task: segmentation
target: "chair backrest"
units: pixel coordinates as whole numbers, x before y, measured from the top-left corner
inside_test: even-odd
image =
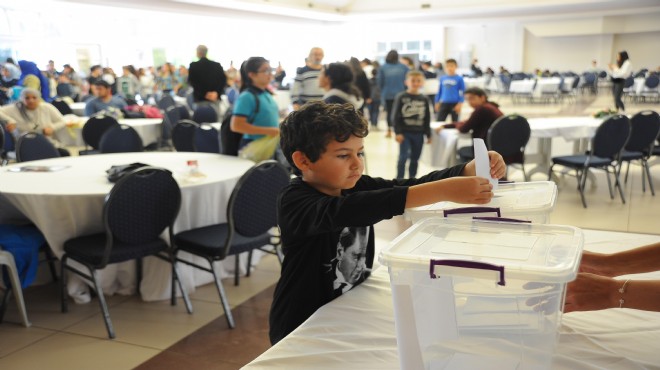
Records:
[[[200,124],[205,123],[211,123],[218,122],[218,117],[216,111],[211,107],[207,105],[203,105],[197,107],[194,112],[192,120]]]
[[[186,102],[190,109],[194,111],[195,107],[194,96],[192,92],[189,92],[186,96]]]
[[[525,117],[517,115],[507,115],[499,118],[493,123],[488,131],[487,140],[487,145],[489,149],[497,152],[505,158],[512,157],[519,157],[524,151],[530,137],[531,131],[528,121]]]
[[[62,115],[73,114],[73,112],[70,106],[64,101],[60,99],[56,99],[51,102],[51,103]]]
[[[180,105],[175,107],[179,110],[180,119],[185,120],[183,119],[187,120],[191,119],[190,113],[187,107],[183,106],[184,105]]]
[[[629,76],[629,77],[625,79],[624,84],[624,88],[629,88],[633,86],[635,82],[634,83],[634,78],[631,76]]]
[[[595,73],[589,72],[587,72],[583,74],[584,79],[584,83],[587,85],[593,85],[596,81],[597,78]]]
[[[114,186],[106,198],[103,213],[103,219],[106,235],[117,241],[137,245],[156,240],[168,226],[172,234],[171,227],[179,212],[181,201],[181,195],[180,188],[170,172],[164,169],[149,166],[141,168],[121,178]]]
[[[175,106],[175,102],[173,98],[169,95],[165,93],[157,103],[157,105],[161,110],[165,111],[170,107],[171,107]]]
[[[164,139],[170,139],[172,131],[177,122],[181,121],[180,112],[176,106],[169,106],[165,111],[162,128],[163,129],[161,134]]]
[[[97,116],[90,117],[83,127],[82,130],[82,136],[85,143],[89,146],[96,150],[99,149],[100,141],[104,133],[109,129],[119,125],[118,121],[114,118],[110,116],[99,115]]]
[[[23,162],[60,157],[60,154],[53,144],[44,136],[36,133],[26,133],[19,138],[16,150],[17,162]]]
[[[5,148],[5,132],[4,128],[2,124],[0,124],[0,157],[4,158]]]
[[[574,79],[572,84],[571,89],[574,90],[579,86],[580,81],[580,77],[578,76],[574,76]]]
[[[607,78],[608,75],[606,71],[600,71],[598,75],[599,78],[603,79]]]
[[[172,130],[172,143],[176,151],[183,152],[191,152],[195,151],[194,144],[193,145],[195,130],[198,125],[197,123],[189,120],[180,120],[174,127]]]
[[[650,110],[645,110],[634,115],[631,119],[631,128],[630,137],[625,147],[626,151],[637,152],[650,152],[651,149],[654,142],[660,133],[660,116],[657,112]]]
[[[627,116],[617,114],[608,118],[597,128],[596,133],[592,141],[592,154],[598,157],[605,158],[614,159],[618,156],[625,146],[629,138],[631,129],[630,121]]]
[[[277,199],[280,192],[290,181],[290,175],[284,167],[275,161],[269,160],[260,163],[252,167],[240,178],[233,191],[228,204],[227,213],[231,238],[234,232],[247,237],[252,237],[264,234],[271,228],[277,226]]]
[[[660,83],[660,79],[655,75],[651,75],[645,79],[645,87],[649,89],[653,89],[657,88]]]
[[[100,141],[99,150],[102,153],[114,153],[137,152],[142,152],[144,148],[142,140],[137,131],[130,126],[124,124],[111,128],[104,133]]]
[[[194,128],[194,137],[193,144],[195,152],[202,152],[220,154],[220,141],[219,132],[213,127],[209,125],[201,125]]]

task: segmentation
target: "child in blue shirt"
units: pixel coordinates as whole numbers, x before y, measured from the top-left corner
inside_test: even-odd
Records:
[[[465,84],[463,78],[460,76],[456,75],[457,62],[453,59],[448,59],[445,64],[446,75],[443,75],[440,79],[439,89],[435,99],[435,110],[439,112],[437,117],[438,121],[445,121],[448,115],[451,115],[452,122],[457,122],[464,99]]]

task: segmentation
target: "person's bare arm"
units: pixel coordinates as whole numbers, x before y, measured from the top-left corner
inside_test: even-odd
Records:
[[[275,136],[279,134],[279,127],[264,127],[258,126],[248,123],[246,117],[240,116],[232,116],[230,124],[231,124],[231,130],[238,133],[254,135],[260,135]]]
[[[660,270],[660,242],[633,249],[612,254],[602,254],[586,251],[583,253],[580,271],[609,277],[650,272]]]
[[[651,311],[660,311],[660,280],[630,280],[626,284],[625,280],[616,280],[612,278],[588,273],[579,273],[576,280],[568,284],[564,312],[589,311],[620,307]],[[623,288],[623,294],[619,290]]]

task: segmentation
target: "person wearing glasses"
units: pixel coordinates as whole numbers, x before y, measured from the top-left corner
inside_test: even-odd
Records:
[[[272,69],[268,60],[262,57],[251,57],[242,64],[240,69],[241,79],[240,94],[234,106],[231,122],[231,131],[244,134],[238,148],[242,148],[253,141],[268,136],[277,136],[279,132],[279,110],[277,104],[268,88],[272,78]]]

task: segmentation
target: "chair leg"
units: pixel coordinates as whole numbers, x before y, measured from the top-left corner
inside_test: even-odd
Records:
[[[176,296],[176,281],[178,277],[175,270],[175,267],[174,262],[175,264],[177,258],[176,253],[171,253],[172,258],[171,269],[171,305],[175,307],[177,299]]]
[[[645,193],[646,189],[646,172],[642,162],[642,185],[643,193]]]
[[[629,172],[631,161],[628,161],[627,163],[627,167],[624,180],[624,183],[627,184],[627,183]],[[622,167],[622,164],[621,165]]]
[[[103,292],[99,283],[98,278],[97,272],[95,269],[89,268],[90,274],[93,279],[94,289],[96,290],[99,302],[100,307],[103,315],[106,328],[108,333],[108,337],[111,339],[115,339],[115,334],[108,309]]]
[[[219,279],[214,267],[213,262],[210,258],[208,261],[211,267],[211,271],[213,275],[215,284],[223,307],[228,325],[231,329],[235,328],[235,324],[224,288],[220,279]]]
[[[235,254],[235,265],[234,284],[235,286],[239,286],[240,280],[239,282],[240,276],[239,277],[240,271],[240,257],[239,259],[240,254],[236,253],[238,254]]]
[[[622,186],[620,182],[619,174],[615,173],[615,187],[618,187],[620,196],[623,204],[625,204],[625,198]]]
[[[170,256],[172,267],[172,276],[174,280],[178,283],[179,288],[181,291],[185,306],[188,313],[191,314],[193,313],[192,305],[186,290],[185,289],[180,278],[179,274],[177,270],[176,261],[174,254]],[[172,298],[173,306],[176,301],[176,293],[174,289],[174,285],[173,284]]]
[[[249,277],[251,272],[251,266],[253,253],[253,249],[248,252],[248,257],[246,267],[246,277]]]
[[[609,174],[609,170],[607,167],[605,170],[607,182],[608,184],[608,188],[611,200],[612,199],[614,199],[614,195],[610,178]],[[616,167],[615,166],[614,171],[616,171]]]
[[[282,250],[281,242],[274,246],[276,247],[275,248],[276,254],[280,263],[280,265],[282,265],[284,257]]]
[[[555,164],[551,165],[548,171],[548,181],[551,181],[552,177],[553,169],[554,165]]]
[[[61,260],[61,265],[60,288],[61,308],[61,312],[64,313],[68,312],[68,302],[66,282],[66,277],[67,273],[66,268],[66,263],[68,258],[66,254],[64,254]]]
[[[143,270],[142,265],[143,267],[143,262],[142,258],[138,258],[137,260],[136,258],[136,278],[137,282],[136,289],[137,294],[140,295],[141,293],[141,283],[143,275],[142,274]]]
[[[521,164],[521,167],[524,179],[525,182],[529,181],[529,179],[525,169],[525,165],[523,164]]]
[[[57,259],[54,255],[48,244],[45,244],[43,250],[46,256],[46,259],[48,263],[51,276],[53,281],[58,281],[58,277],[56,267],[56,262],[55,262]]]
[[[580,194],[582,203],[584,208],[586,209],[587,205],[584,193],[584,188],[586,181],[587,170],[586,168],[581,171],[583,172],[575,171],[579,174],[577,176],[578,178],[578,190]]]
[[[643,172],[645,169],[647,176],[648,182],[650,190],[651,190],[652,196],[655,196],[655,193],[651,175],[649,165],[647,160],[645,159],[644,158],[642,162]]]
[[[10,279],[10,285],[6,287],[6,289],[2,304],[0,315],[0,321],[2,321],[9,299],[9,295],[13,292],[16,302],[17,308],[21,317],[21,321],[26,328],[32,326],[28,319],[20,281],[14,259],[6,259],[6,263],[1,270],[4,272],[8,270],[8,274]],[[2,252],[7,254],[10,252]]]

